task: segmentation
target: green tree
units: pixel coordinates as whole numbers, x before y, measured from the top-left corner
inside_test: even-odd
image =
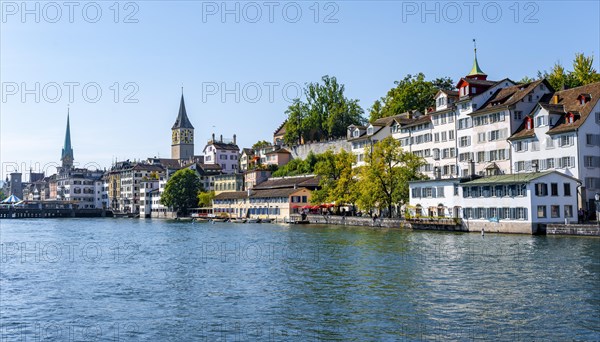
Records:
[[[203,189],[201,183],[197,175],[193,170],[185,168],[177,171],[168,180],[160,200],[161,204],[171,208],[178,213],[186,215],[188,208],[192,208],[196,206],[198,202],[198,192]]]
[[[275,172],[271,175],[275,177],[289,176],[293,176],[313,173],[315,169],[315,166],[322,157],[322,155],[316,155],[311,151],[304,160],[300,159],[293,159],[285,165],[279,168]]]
[[[252,145],[252,150],[259,150],[263,148],[268,147],[272,145],[271,143],[265,140],[261,140]]]
[[[367,165],[361,168],[360,173],[358,190],[360,199],[359,204],[375,204],[380,209],[387,208],[388,212],[388,218],[392,216],[393,206],[404,203],[408,203],[408,182],[412,180],[423,179],[424,177],[418,170],[420,166],[424,165],[424,160],[409,152],[404,151],[398,141],[392,137],[388,137],[374,144],[372,152],[366,147],[366,157]],[[362,208],[370,210],[367,206]]]
[[[449,90],[454,89],[454,82],[449,77],[439,78],[432,81],[427,81],[423,72],[415,75],[408,74],[402,81],[395,81],[395,87],[389,90],[385,97],[375,101],[374,105],[370,109],[369,121],[372,122],[380,118],[387,117],[403,113],[412,110],[417,110],[422,111],[429,107],[434,106],[434,96],[440,89]]]
[[[574,67],[572,71],[567,70],[560,62],[556,62],[550,71],[538,71],[538,78],[546,78],[552,87],[556,90],[568,89],[600,81],[600,75],[593,67],[593,56],[587,57],[582,53],[576,53],[572,66]]]
[[[575,58],[573,62],[573,70],[572,75],[574,80],[581,85],[585,85],[596,82],[600,81],[600,76],[597,72],[593,67],[593,56],[587,57],[582,53],[576,53]]]
[[[215,196],[215,192],[213,191],[199,191],[198,194],[198,207],[212,207],[212,202]]]
[[[353,124],[361,125],[366,121],[362,116],[364,112],[356,99],[349,99],[344,96],[345,86],[338,83],[335,77],[326,76],[321,77],[323,84],[317,83],[310,83],[303,89],[306,99],[305,103],[299,99],[294,100],[293,104],[289,106],[286,112],[288,119],[286,123],[286,132],[284,139],[286,143],[292,145],[302,141],[315,140],[345,136],[347,127]]]
[[[342,149],[337,154],[330,150],[321,155],[321,160],[315,164],[315,175],[320,177],[320,189],[313,192],[311,199],[312,203],[334,202],[339,205],[348,204],[354,204],[357,198],[356,191],[356,180],[354,171],[352,166],[356,159],[355,155]]]

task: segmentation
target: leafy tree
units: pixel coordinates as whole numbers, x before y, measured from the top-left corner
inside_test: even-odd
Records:
[[[203,188],[197,175],[193,170],[185,168],[175,172],[167,182],[163,193],[160,200],[161,204],[172,208],[178,213],[187,214],[187,210],[196,206],[198,202],[198,192]]]
[[[259,150],[263,148],[268,147],[272,145],[271,143],[265,140],[259,140],[261,141],[257,141],[253,146],[252,144],[252,150]]]
[[[535,80],[527,76],[524,77],[520,80],[518,82],[519,84],[523,84],[528,83],[535,81]]]
[[[294,100],[293,104],[289,106],[286,112],[288,119],[286,123],[286,132],[284,139],[286,143],[292,145],[304,141],[345,136],[347,127],[353,124],[362,124],[366,121],[362,116],[364,112],[356,99],[349,99],[344,96],[345,86],[338,83],[335,77],[326,76],[321,77],[323,84],[317,83],[309,83],[304,90],[306,101],[304,102],[299,99]]]
[[[290,162],[276,170],[272,175],[275,177],[290,176],[309,174],[313,173],[315,169],[315,165],[317,164],[321,157],[321,155],[316,155],[311,151],[304,160],[300,159],[292,159]]]
[[[321,160],[315,164],[315,174],[320,177],[320,189],[313,192],[311,199],[312,203],[334,202],[339,205],[344,204],[354,204],[356,201],[356,182],[355,173],[352,166],[356,159],[355,155],[342,149],[336,155],[331,149],[321,155]]]
[[[422,111],[427,108],[435,105],[434,96],[440,89],[449,90],[454,89],[454,82],[449,77],[439,78],[432,81],[427,81],[423,72],[415,75],[408,74],[403,80],[394,82],[396,86],[388,91],[387,95],[379,100],[376,100],[374,104],[370,109],[370,123],[382,117],[387,117],[403,113],[412,110],[417,110]]]
[[[564,66],[559,62],[555,63],[550,72],[544,71],[538,71],[538,79],[546,78],[552,87],[556,90],[567,89],[584,85],[600,81],[600,75],[593,67],[593,56],[587,57],[582,53],[577,53],[573,61],[573,71],[566,70]]]
[[[425,178],[417,169],[424,164],[423,159],[409,152],[404,151],[397,140],[392,137],[388,137],[374,144],[372,153],[369,148],[365,148],[367,165],[360,170],[359,185],[359,203],[366,211],[372,208],[364,206],[365,204],[376,205],[381,209],[388,208],[388,217],[392,217],[392,209],[394,205],[408,202],[408,181]]]
[[[600,76],[597,72],[593,67],[593,56],[585,57],[583,53],[576,53],[575,58],[573,62],[573,70],[572,75],[574,80],[581,85],[585,85],[596,82],[600,81]]]
[[[212,202],[215,196],[215,192],[213,191],[199,191],[198,194],[198,206],[201,207],[212,207]]]

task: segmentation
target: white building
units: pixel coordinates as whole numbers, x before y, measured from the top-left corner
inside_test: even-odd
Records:
[[[469,149],[463,146],[468,142],[470,147],[469,156],[476,162],[476,172],[480,175],[508,174],[512,171],[510,144],[507,139],[521,125],[524,114],[529,113],[544,96],[552,91],[551,87],[546,80],[540,80],[528,83],[510,86],[499,89],[482,105],[475,111],[470,113],[472,127],[470,134],[461,136],[459,144],[463,153]]]
[[[537,233],[550,223],[577,222],[577,201],[576,190],[579,183],[577,179],[556,171],[543,172],[499,175],[470,180],[466,178],[445,179],[410,182],[410,214],[414,217],[432,217],[459,218],[463,229],[470,231],[489,231],[511,233]]]
[[[208,141],[204,149],[204,164],[215,164],[220,165],[223,173],[234,173],[238,172],[239,158],[240,150],[236,142],[236,135],[233,135],[233,139],[231,141],[225,140],[224,142],[222,135],[218,141],[215,139],[215,135],[213,133],[212,139]]]
[[[520,127],[509,139],[511,143],[514,172],[530,172],[534,170],[556,170],[579,179],[582,183],[582,187],[578,189],[579,202],[578,207],[594,211],[594,195],[600,191],[600,100],[600,82],[589,85],[555,92],[552,96],[547,96],[534,107],[527,115],[522,118]]]
[[[397,115],[378,119],[366,126],[350,125],[347,130],[347,141],[353,145],[351,151],[356,157],[356,161],[355,166],[357,167],[365,165],[366,148],[371,148],[376,143],[392,135],[392,128],[394,124],[398,124],[406,122],[412,122],[412,119],[421,116],[421,113],[417,111],[410,111],[408,112]]]
[[[142,163],[138,163],[132,167],[121,171],[120,182],[120,196],[119,200],[120,208],[122,208],[123,212],[132,213],[140,213],[140,201],[141,197],[140,192],[142,181],[150,178],[154,178],[158,179],[160,172],[161,174],[164,170],[162,166]]]
[[[53,199],[76,202],[79,208],[104,208],[108,207],[108,198],[102,177],[104,171],[73,168],[63,170],[56,175],[57,197]]]
[[[140,218],[146,218],[151,217],[152,210],[154,202],[153,199],[153,193],[157,193],[159,188],[159,179],[152,179],[146,179],[141,181],[140,186]]]

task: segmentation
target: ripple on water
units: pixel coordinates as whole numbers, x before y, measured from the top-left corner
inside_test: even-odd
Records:
[[[348,341],[395,340],[600,340],[600,289],[600,240],[501,235],[456,234],[318,226],[301,228],[276,225],[230,224],[204,225],[152,220],[55,219],[2,221],[2,242],[83,245],[92,243],[103,251],[100,259],[92,260],[76,253],[71,259],[66,252],[55,262],[25,258],[2,259],[0,270],[2,334],[9,340],[24,334],[33,341],[41,326],[78,331],[99,327],[107,341],[118,331],[122,340],[133,339],[159,341],[203,340],[302,340],[312,339]]]

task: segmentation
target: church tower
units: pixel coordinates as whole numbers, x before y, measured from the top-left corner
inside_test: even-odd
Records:
[[[62,151],[61,157],[62,167],[62,171],[66,171],[72,168],[74,159],[72,146],[71,145],[70,128],[69,109],[68,111],[66,130],[64,145]]]
[[[484,73],[481,69],[478,63],[477,56],[476,40],[474,39],[473,38],[474,48],[474,59],[473,66],[470,72],[466,77],[466,78],[471,79],[482,80],[486,80],[488,75]]]
[[[186,111],[183,94],[183,89],[182,92],[179,110],[177,118],[172,128],[172,140],[171,159],[186,160],[192,158],[194,155],[194,128],[188,118]]]

